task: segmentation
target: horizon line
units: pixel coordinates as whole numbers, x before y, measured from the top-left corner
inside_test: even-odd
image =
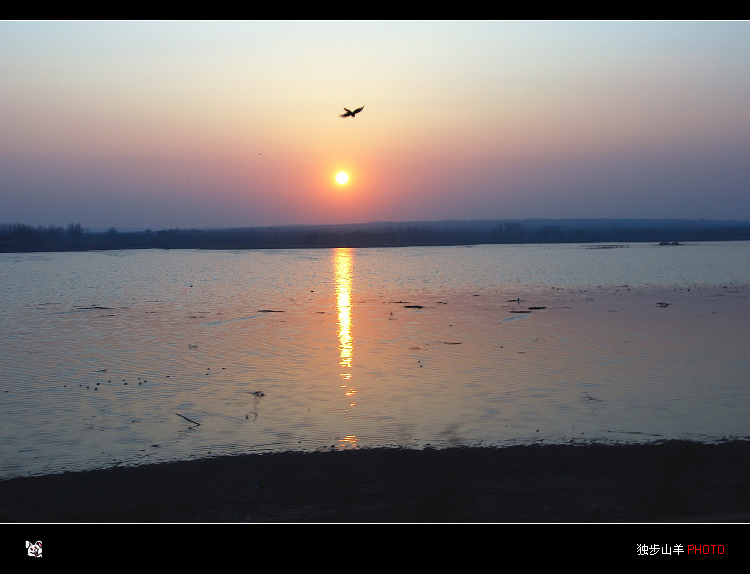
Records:
[[[193,226],[186,227],[176,226],[159,228],[155,231],[165,231],[178,229],[186,231],[199,231],[257,229],[305,228],[320,228],[385,225],[393,226],[418,225],[434,225],[447,224],[458,225],[487,224],[509,222],[629,222],[694,223],[724,225],[733,224],[750,225],[750,219],[723,219],[663,217],[519,217],[511,218],[438,219],[432,220],[376,220],[340,223],[296,223],[212,226],[201,227]],[[105,232],[113,230],[124,233],[152,231],[153,227],[124,227],[119,229],[114,226],[100,227],[85,227],[77,222],[69,222],[63,225],[49,224],[33,224],[18,222],[5,222],[0,224],[0,228],[6,227],[21,226],[44,229],[77,226],[83,231],[94,233]]]

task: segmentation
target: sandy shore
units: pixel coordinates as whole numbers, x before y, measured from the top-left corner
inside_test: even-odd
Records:
[[[500,448],[454,448],[439,450],[383,449],[250,455],[0,480],[0,523],[101,523],[376,522],[544,522],[750,522],[750,441],[730,441],[716,445],[671,441],[659,444],[633,445],[535,445]]]

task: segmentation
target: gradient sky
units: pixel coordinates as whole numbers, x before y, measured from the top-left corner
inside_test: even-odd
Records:
[[[416,220],[538,218],[693,218],[750,220],[750,22],[274,21],[34,22],[0,21],[0,222],[63,226],[74,221],[90,229],[163,229]],[[366,107],[356,118],[338,118],[343,108]],[[347,185],[336,184],[335,175],[342,170],[350,175]]]

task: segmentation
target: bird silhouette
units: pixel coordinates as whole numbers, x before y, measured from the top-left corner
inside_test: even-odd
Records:
[[[353,111],[348,109],[349,108],[345,108],[343,109],[347,112],[344,114],[342,114],[339,116],[343,118],[348,117],[355,117],[356,114],[362,111],[365,106],[363,106],[358,108]]]

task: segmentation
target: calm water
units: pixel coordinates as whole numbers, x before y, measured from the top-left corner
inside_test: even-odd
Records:
[[[248,452],[394,446],[499,445],[530,442],[624,441],[684,438],[709,441],[750,435],[750,242],[720,242],[667,247],[644,244],[609,246],[571,245],[257,251],[128,251],[40,254],[0,254],[0,477]]]

